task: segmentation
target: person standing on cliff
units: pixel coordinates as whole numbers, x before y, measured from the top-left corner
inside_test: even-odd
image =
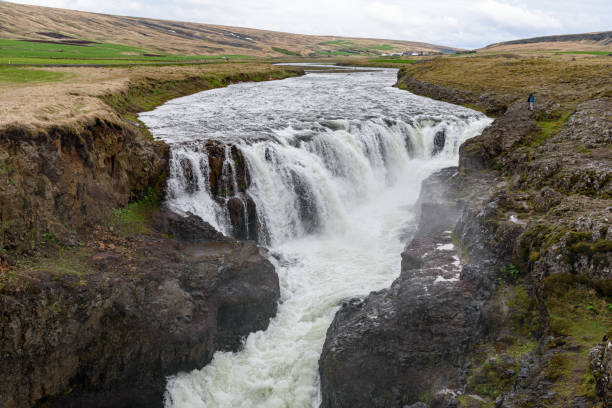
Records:
[[[533,111],[534,107],[535,100],[535,96],[534,93],[530,93],[530,94],[528,98],[528,109]]]

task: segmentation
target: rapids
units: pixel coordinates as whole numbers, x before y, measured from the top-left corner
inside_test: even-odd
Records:
[[[194,212],[226,235],[241,233],[269,247],[281,282],[281,304],[267,331],[250,334],[238,353],[217,352],[209,365],[189,373],[178,373],[168,379],[165,404],[169,407],[318,407],[318,359],[328,327],[340,301],[388,286],[399,273],[400,255],[413,223],[412,204],[417,200],[421,181],[437,169],[456,165],[461,142],[480,133],[491,121],[486,116],[468,109],[424,98],[393,88],[397,70],[379,69],[367,72],[315,73],[279,81],[237,84],[173,100],[154,110],[140,115],[155,137],[162,139],[171,145],[171,173],[168,180],[168,205],[179,213]],[[214,174],[206,144],[211,140],[223,147],[222,170]],[[238,228],[228,209],[231,198],[243,204],[244,221]],[[220,187],[211,190],[211,176]]]

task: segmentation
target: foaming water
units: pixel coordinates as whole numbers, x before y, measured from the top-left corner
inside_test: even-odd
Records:
[[[281,301],[277,314],[266,331],[250,334],[239,353],[217,352],[208,366],[190,373],[179,373],[168,380],[165,407],[318,407],[318,360],[327,329],[341,300],[388,286],[399,273],[403,236],[413,217],[411,206],[418,196],[421,181],[435,170],[456,164],[459,145],[466,139],[480,133],[491,121],[471,110],[422,98],[390,87],[395,78],[396,70],[378,70],[373,72],[338,74],[310,74],[304,77],[256,84],[241,84],[177,99],[141,117],[155,135],[171,143],[172,157],[168,204],[178,211],[196,213],[225,233],[233,232],[226,204],[231,197],[247,197],[255,203],[257,220],[258,240],[268,245],[276,255],[275,264],[281,283]],[[207,140],[215,140],[226,146],[224,166],[220,176],[226,194],[220,198],[211,193],[208,151],[203,147]],[[249,187],[239,186],[245,179],[237,176],[240,166],[231,146],[239,149],[248,171]]]

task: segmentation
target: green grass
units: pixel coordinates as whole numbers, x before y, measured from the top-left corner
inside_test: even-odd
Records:
[[[199,62],[207,60],[232,59],[249,59],[254,57],[243,55],[223,55],[209,56],[187,55],[176,55],[150,52],[141,48],[117,44],[97,43],[80,46],[75,45],[48,43],[42,43],[31,41],[0,39],[0,64],[11,65],[19,64],[32,65],[61,65],[84,64],[111,64],[178,63]]]
[[[52,72],[40,70],[6,67],[0,67],[0,82],[24,83],[37,82],[50,82],[59,81],[69,76],[69,74],[57,72]]]
[[[387,44],[383,44],[379,45],[375,45],[366,47],[364,48],[371,49],[385,51],[390,51],[396,49],[397,47]]]
[[[354,54],[344,51],[315,51],[314,55],[315,54],[317,55],[334,56],[345,56],[352,55]]]
[[[83,248],[59,248],[55,256],[36,256],[20,261],[18,265],[20,269],[26,270],[30,273],[35,272],[46,272],[57,278],[67,275],[72,275],[81,278],[94,271],[87,261],[90,255],[90,251]]]
[[[415,60],[408,59],[392,58],[373,58],[375,59],[370,59],[367,61],[374,62],[386,63],[401,64],[411,64],[417,61]]]
[[[374,50],[383,51],[390,51],[395,49],[399,47],[388,44],[382,44],[366,45],[360,46],[350,41],[346,40],[336,40],[332,41],[327,41],[318,44],[323,45],[329,45],[341,47],[337,50],[333,51],[316,51],[317,54],[343,55],[347,55],[356,54],[355,49],[360,53],[370,53]],[[334,52],[338,52],[340,54],[334,54]]]
[[[563,128],[571,115],[571,111],[563,114],[558,118],[551,120],[543,120],[537,121],[537,126],[541,129],[539,133],[534,136],[529,143],[529,147],[536,147],[546,142],[546,140],[560,132]]]
[[[297,52],[292,51],[282,48],[276,47],[272,47],[272,50],[286,55],[295,56],[301,56],[301,54]]]
[[[335,40],[331,41],[328,41],[320,43],[322,45],[334,45],[345,46],[349,46],[353,45],[353,42],[346,40]]]
[[[155,198],[151,190],[147,195],[140,200],[129,204],[126,208],[116,209],[110,218],[109,224],[120,231],[124,236],[136,236],[151,233],[150,222],[153,213],[159,206],[159,201]]]
[[[571,54],[590,55],[601,55],[599,56],[605,55],[612,54],[612,51],[559,51],[561,52],[556,52],[554,53],[558,55],[561,54]]]

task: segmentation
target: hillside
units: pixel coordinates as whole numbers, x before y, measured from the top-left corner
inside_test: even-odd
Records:
[[[578,34],[558,35],[546,36],[515,40],[491,44],[481,49],[481,51],[493,51],[497,52],[506,51],[524,51],[539,50],[562,51],[612,51],[612,31]]]
[[[118,44],[131,47],[121,52],[127,57],[143,54],[148,56],[161,57],[167,54],[210,56],[229,55],[276,57],[284,56],[373,55],[410,51],[442,52],[451,53],[454,48],[416,42],[394,40],[302,35],[262,30],[185,22],[108,15],[52,8],[0,2],[0,39],[11,40],[24,40],[68,46],[91,47],[95,43]]]

